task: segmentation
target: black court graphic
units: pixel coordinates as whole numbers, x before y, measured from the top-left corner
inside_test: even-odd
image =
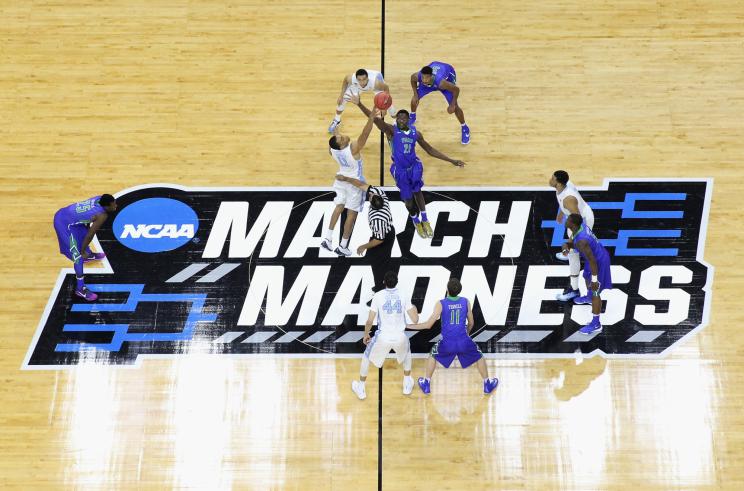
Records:
[[[144,358],[193,353],[311,357],[358,357],[363,350],[361,339],[367,314],[366,294],[373,283],[372,270],[364,257],[340,258],[320,248],[321,235],[331,215],[333,194],[323,188],[255,188],[195,189],[152,184],[118,194],[119,210],[96,235],[108,261],[104,269],[87,269],[86,282],[100,299],[89,304],[73,296],[75,283],[72,268],[61,271],[23,364],[24,368],[59,368],[88,362],[135,365]],[[608,180],[603,187],[581,189],[595,213],[595,233],[610,251],[614,289],[603,292],[602,332],[588,337],[577,332],[590,318],[590,307],[559,303],[554,298],[567,284],[568,265],[554,257],[565,237],[564,227],[556,222],[556,193],[548,188],[432,188],[426,191],[427,210],[436,234],[430,240],[417,237],[395,189],[387,189],[398,233],[389,268],[399,272],[399,285],[426,318],[443,294],[450,275],[462,278],[463,294],[473,302],[476,325],[472,335],[484,353],[492,357],[569,357],[577,351],[611,357],[661,356],[682,339],[707,324],[713,268],[704,262],[703,253],[712,185],[711,180]],[[426,355],[440,334],[437,325],[429,331],[408,331],[414,354]],[[365,210],[357,220],[350,247],[353,251],[370,237]]]

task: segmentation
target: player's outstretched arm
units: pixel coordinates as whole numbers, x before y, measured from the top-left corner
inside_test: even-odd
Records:
[[[413,92],[415,98],[418,99],[418,91],[417,93],[418,85],[418,72],[414,72],[411,76],[410,78],[410,82]]]
[[[465,162],[458,160],[452,159],[447,156],[433,147],[427,142],[425,140],[421,132],[417,132],[417,141],[422,148],[431,156],[441,160],[446,161],[458,167],[465,167]]]
[[[387,138],[392,138],[393,132],[393,128],[390,124],[385,123],[381,116],[382,113],[379,113],[380,117],[375,117],[374,122],[377,127],[386,134]],[[351,96],[351,102],[359,107],[359,109],[365,114],[368,118],[373,112],[364,105],[360,100],[359,95]]]
[[[375,118],[379,115],[379,111],[375,110],[376,111],[371,111],[366,124],[356,142],[352,142],[351,151],[353,155],[357,155],[364,147],[371,132]]]
[[[416,330],[423,330],[430,329],[439,318],[440,318],[442,310],[441,303],[437,302],[433,312],[428,320],[422,323],[413,324],[407,326],[407,329]]]
[[[81,255],[85,258],[87,258],[86,251],[98,229],[101,227],[108,217],[107,213],[104,212],[96,216],[91,224],[81,245],[79,251]]]
[[[341,175],[342,174],[338,174],[335,176],[336,180],[343,182],[347,182],[362,190],[366,192],[370,185],[362,181],[355,178],[350,177]]]

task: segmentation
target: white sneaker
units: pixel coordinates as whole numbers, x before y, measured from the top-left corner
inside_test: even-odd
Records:
[[[347,248],[339,246],[333,251],[337,254],[337,255],[347,257],[351,256],[351,251]]]
[[[358,380],[353,380],[351,385],[352,389],[352,390],[357,396],[360,400],[362,400],[366,399],[366,395],[365,384]]]
[[[325,249],[331,252],[333,252],[332,242],[327,239],[323,239],[321,243],[321,246]]]
[[[406,395],[410,395],[412,392],[414,385],[414,381],[412,377],[410,376],[405,376],[403,380],[403,394]]]

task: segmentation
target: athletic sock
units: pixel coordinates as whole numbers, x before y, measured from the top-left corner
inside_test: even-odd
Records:
[[[422,213],[421,211],[421,220],[425,222],[428,221],[427,214],[424,210]]]
[[[413,222],[415,225],[419,223],[420,223],[420,221],[418,215],[415,215],[410,217]]]
[[[600,316],[598,315],[593,315],[593,321],[597,323],[600,323]]]
[[[326,229],[324,236],[324,239],[329,240],[327,241],[332,242],[333,230],[331,229]]]
[[[338,115],[338,114],[334,116],[334,121],[339,122],[341,121],[341,115]]]
[[[462,123],[461,126],[461,127],[465,127],[468,125],[466,123]]]
[[[349,239],[347,238],[342,238],[340,242],[340,246],[343,248],[347,248],[349,241]]]
[[[85,286],[84,281],[84,277],[76,277],[76,286],[78,291],[81,291]]]

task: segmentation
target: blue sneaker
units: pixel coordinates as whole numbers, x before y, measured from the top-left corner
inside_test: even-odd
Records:
[[[330,125],[328,129],[328,132],[332,134],[336,129],[341,122],[334,119]]]
[[[579,332],[586,335],[590,335],[601,331],[602,327],[601,323],[593,318],[591,322],[585,326],[581,328]]]
[[[556,300],[563,302],[567,302],[575,298],[580,296],[580,292],[578,289],[574,290],[568,287],[560,294],[556,295]]]
[[[498,385],[498,378],[493,377],[495,378],[491,378],[484,381],[484,389],[483,389],[485,394],[489,394],[493,391],[495,390]]]
[[[468,126],[467,125],[463,125],[461,129],[462,129],[461,143],[466,146],[470,141],[470,130]]]
[[[584,296],[580,296],[573,299],[574,304],[581,305],[591,304],[592,302],[592,295],[588,294]]]
[[[416,113],[409,113],[409,124],[414,124],[416,121]]]
[[[420,388],[424,394],[430,394],[431,391],[430,386],[430,381],[428,381],[424,378],[419,376],[418,380],[418,384]]]

